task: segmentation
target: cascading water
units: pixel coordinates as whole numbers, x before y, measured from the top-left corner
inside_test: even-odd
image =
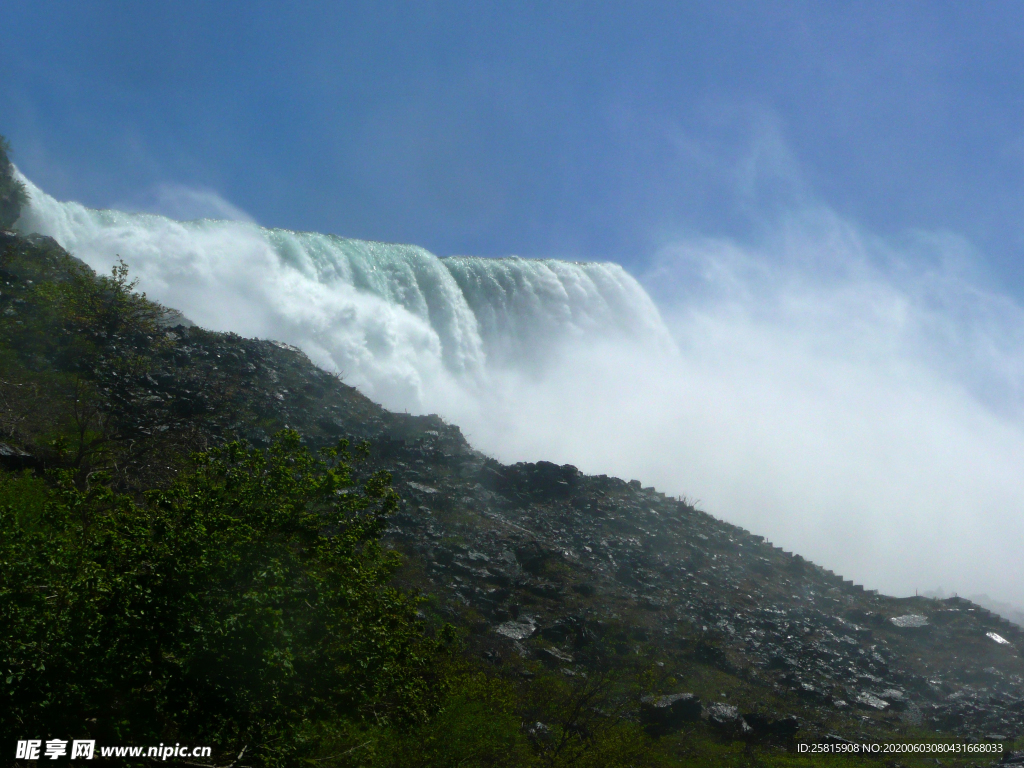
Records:
[[[202,327],[282,340],[302,348],[320,366],[342,372],[346,379],[390,408],[458,416],[451,408],[469,393],[476,397],[495,386],[494,371],[542,379],[568,345],[617,339],[641,347],[671,350],[672,344],[657,309],[640,285],[617,264],[518,259],[439,258],[419,247],[354,240],[331,235],[263,228],[251,223],[202,219],[183,223],[156,215],[90,209],[75,203],[58,202],[25,179],[31,199],[18,224],[21,230],[48,235],[98,271],[107,272],[118,257],[123,258],[151,297],[180,310]]]

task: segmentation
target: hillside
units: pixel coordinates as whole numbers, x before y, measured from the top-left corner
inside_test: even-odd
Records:
[[[370,460],[357,471],[361,479],[386,469],[401,499],[383,537],[405,557],[394,583],[428,595],[423,611],[465,629],[465,660],[514,688],[522,739],[541,757],[554,754],[551,732],[583,734],[613,720],[646,728],[639,750],[672,764],[762,764],[811,759],[794,753],[796,742],[945,742],[990,744],[1007,755],[1024,733],[1024,631],[964,599],[897,598],[873,594],[798,556],[642,484],[547,463],[503,465],[471,448],[458,428],[437,417],[389,413],[285,344],[206,331],[135,293],[124,269],[101,279],[48,238],[0,233],[0,462],[8,474],[67,469],[82,488],[101,472],[117,491],[135,495],[166,484],[186,465],[188,454],[239,439],[264,448],[281,428],[295,429],[313,450],[346,439],[370,442]],[[944,765],[985,764],[984,754],[940,755]],[[553,680],[569,705],[554,711],[542,701]],[[883,764],[935,764],[935,757],[899,756]],[[694,699],[658,697],[693,693]]]

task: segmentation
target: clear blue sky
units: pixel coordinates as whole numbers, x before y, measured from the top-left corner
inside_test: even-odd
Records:
[[[680,232],[754,239],[780,212],[807,204],[825,204],[874,233],[889,237],[916,227],[962,234],[985,256],[996,278],[1024,296],[1024,4],[1020,3],[929,2],[491,3],[7,2],[0,25],[0,131],[11,140],[19,168],[49,193],[95,206],[144,205],[161,183],[215,190],[263,224],[420,244],[441,255],[460,253],[610,259],[639,271],[660,242]]]

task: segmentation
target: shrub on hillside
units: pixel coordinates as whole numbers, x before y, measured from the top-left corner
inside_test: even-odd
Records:
[[[316,749],[326,733],[343,740],[362,728],[415,724],[437,710],[444,686],[433,665],[444,641],[430,638],[416,615],[418,600],[387,585],[399,558],[378,543],[397,498],[384,472],[354,490],[344,444],[315,458],[301,443],[297,433],[285,431],[266,452],[238,443],[194,456],[194,468],[168,488],[137,499],[113,493],[101,483],[82,490],[65,478],[55,490],[28,476],[0,479],[0,604],[2,679],[0,729],[11,738],[93,738],[103,744],[205,743],[232,755],[247,747],[247,765],[289,765]]]

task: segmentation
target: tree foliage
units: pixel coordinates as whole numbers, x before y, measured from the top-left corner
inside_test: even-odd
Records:
[[[97,739],[104,743],[202,742],[237,752],[243,745],[260,765],[287,765],[312,748],[307,737],[312,724],[343,730],[362,725],[395,726],[420,722],[436,709],[444,687],[432,668],[444,640],[429,638],[416,614],[417,598],[387,586],[398,556],[380,546],[379,535],[397,500],[386,473],[377,473],[356,490],[344,444],[313,457],[294,432],[283,432],[266,452],[237,443],[194,456],[194,468],[165,490],[148,493],[141,501],[114,493],[101,483],[79,490],[66,474],[53,492],[26,478],[6,481],[6,503],[0,510],[0,621],[7,629],[0,638],[4,683],[0,709],[0,727],[5,733]]]

